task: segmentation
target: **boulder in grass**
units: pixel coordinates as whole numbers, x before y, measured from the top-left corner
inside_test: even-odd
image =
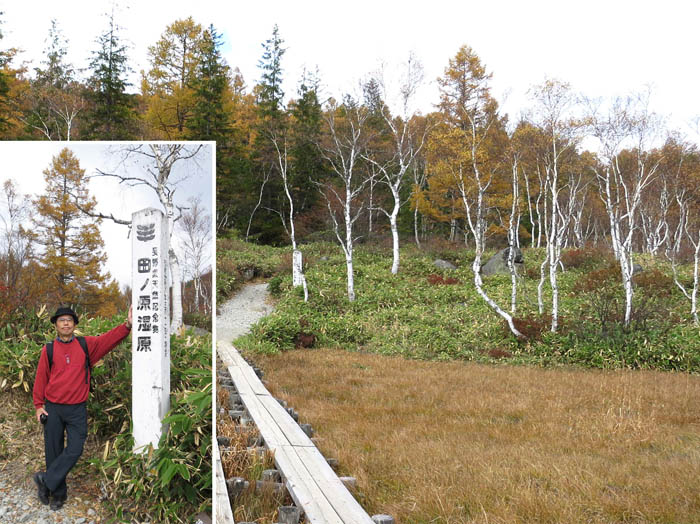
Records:
[[[496,274],[509,274],[508,259],[511,247],[506,247],[490,258],[481,268],[481,274],[484,276],[488,276]],[[521,250],[516,246],[514,256],[514,262],[516,273],[520,273],[524,264],[524,259]]]
[[[449,270],[456,270],[457,268],[455,265],[448,261],[440,259],[436,259],[434,262],[434,266],[438,268],[438,269]]]

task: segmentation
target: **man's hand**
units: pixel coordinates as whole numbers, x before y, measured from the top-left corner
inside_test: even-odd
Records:
[[[131,329],[133,322],[133,314],[132,316],[133,305],[130,305],[129,311],[128,312],[126,325],[128,329]]]
[[[41,422],[40,421],[40,416],[43,414],[48,416],[48,414],[45,410],[43,406],[41,407],[36,409],[36,415],[37,421]]]

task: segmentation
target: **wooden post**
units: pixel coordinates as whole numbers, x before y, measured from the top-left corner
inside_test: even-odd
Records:
[[[293,250],[293,286],[295,287],[303,285],[302,258],[302,253],[298,250]]]
[[[170,317],[167,281],[168,255],[168,220],[160,210],[148,208],[132,214],[132,293],[133,315],[132,344],[132,414],[135,452],[145,452],[149,443],[156,449],[164,428],[162,422],[169,408],[170,386]]]

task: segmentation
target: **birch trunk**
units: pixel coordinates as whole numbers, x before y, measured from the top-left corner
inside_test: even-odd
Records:
[[[474,284],[478,294],[489,306],[495,312],[506,321],[511,331],[516,337],[524,338],[524,335],[518,330],[514,324],[512,315],[505,311],[487,294],[483,288],[483,284],[480,273],[481,267],[481,259],[483,252],[483,239],[485,228],[485,223],[482,217],[483,213],[483,201],[485,192],[488,187],[489,183],[483,184],[480,176],[478,166],[474,163],[472,167],[474,174],[474,179],[477,185],[477,192],[474,213],[472,217],[472,206],[468,198],[464,180],[461,171],[457,181],[465,211],[467,222],[474,238],[475,244],[475,258],[472,264],[472,269],[474,277]]]
[[[416,244],[419,249],[421,248],[421,244],[419,238],[418,217],[418,208],[414,209],[414,234],[415,242]]]
[[[515,314],[517,301],[517,276],[514,264],[515,250],[519,243],[517,234],[519,226],[520,217],[519,208],[519,191],[518,168],[518,162],[516,157],[512,167],[512,206],[508,229],[509,243],[508,266],[511,276],[511,314]]]
[[[492,299],[488,295],[483,289],[483,284],[480,273],[481,263],[481,253],[477,253],[477,254],[472,265],[472,269],[474,276],[474,282],[477,292],[490,307],[507,322],[509,328],[514,335],[520,338],[524,338],[524,335],[515,327],[512,316],[505,311]]]
[[[182,317],[183,317],[182,308],[182,297],[181,288],[182,282],[179,261],[173,249],[170,247],[169,254],[169,260],[172,288],[172,299],[171,308],[172,314],[171,329],[171,333],[175,334],[179,332],[183,324]]]
[[[700,265],[700,229],[698,232],[698,240],[695,245],[694,258],[693,285],[693,289],[691,295],[691,315],[696,326],[700,324],[698,313],[698,290],[700,286],[700,273],[699,269]]]
[[[688,224],[689,206],[684,194],[680,194],[675,197],[679,205],[679,217],[678,224],[673,239],[673,245],[667,249],[666,257],[671,261],[674,282],[683,294],[691,303],[691,309],[690,313],[695,325],[700,325],[697,303],[700,280],[700,229],[698,229],[697,235],[697,239],[691,234]],[[693,284],[692,290],[688,291],[684,285],[679,279],[677,270],[676,257],[680,249],[684,232],[694,249]]]
[[[255,213],[260,206],[262,201],[263,193],[265,185],[269,178],[269,173],[265,174],[260,188],[259,197],[258,201],[250,215],[246,232],[245,241],[248,242],[252,221]]]
[[[557,331],[558,325],[558,310],[559,300],[557,274],[558,264],[559,260],[558,253],[560,237],[559,238],[558,223],[559,214],[558,205],[558,169],[555,161],[553,168],[551,186],[550,185],[551,197],[551,218],[549,226],[550,229],[547,248],[549,261],[549,271],[550,285],[552,293],[552,304],[551,313],[552,317],[550,329],[553,333]],[[553,146],[554,154],[554,159],[556,159],[556,146]]]
[[[304,301],[308,303],[308,289],[306,279],[303,270],[303,256],[296,243],[296,238],[294,216],[294,202],[289,188],[287,154],[287,144],[285,138],[282,150],[280,149],[277,137],[273,135],[271,139],[276,149],[278,161],[278,166],[283,182],[284,191],[289,205],[289,229],[288,231],[292,245],[293,255],[293,287],[303,286],[304,295]]]
[[[399,266],[399,237],[397,221],[400,207],[400,196],[395,188],[392,186],[392,193],[394,197],[394,207],[389,217],[392,236],[393,261],[392,264],[391,273],[394,275],[398,274]]]
[[[345,234],[345,244],[344,249],[346,257],[347,275],[347,286],[348,300],[352,303],[355,299],[353,261],[353,244],[352,227],[353,221],[351,215],[350,203],[352,198],[351,192],[349,188],[346,191],[346,205],[344,210],[345,216],[345,223],[346,227]]]
[[[527,174],[523,172],[525,182],[526,192],[526,196],[528,211],[529,220],[532,227],[531,236],[531,247],[536,247],[535,234],[535,229],[536,227],[533,214],[530,189]]]
[[[353,180],[358,159],[362,157],[365,147],[364,127],[368,114],[361,106],[353,106],[348,108],[345,116],[346,122],[344,129],[338,127],[335,118],[338,107],[331,104],[326,119],[329,130],[330,145],[320,147],[322,156],[326,159],[337,177],[342,181],[345,190],[342,198],[333,183],[316,183],[325,198],[336,236],[346,257],[348,298],[351,302],[355,300],[353,262],[353,225],[360,215],[363,208],[362,204],[358,204],[358,208],[353,216],[352,210],[353,200],[361,195],[369,181],[366,177],[358,183]],[[343,217],[345,229],[344,236],[341,236],[338,219],[331,203],[331,198],[343,206]]]

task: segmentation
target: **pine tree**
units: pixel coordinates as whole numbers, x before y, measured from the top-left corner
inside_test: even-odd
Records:
[[[44,171],[45,194],[35,200],[36,215],[33,219],[34,229],[31,235],[35,244],[43,247],[43,252],[37,255],[36,261],[42,269],[47,299],[55,305],[68,304],[93,312],[108,314],[113,308],[112,299],[119,290],[115,282],[111,281],[109,274],[102,274],[102,266],[107,258],[103,250],[104,245],[98,228],[99,220],[88,219],[82,211],[92,212],[98,202],[89,195],[84,170],[80,168],[79,161],[67,147],[51,160],[51,166]]]
[[[222,140],[227,134],[230,129],[229,115],[225,105],[225,97],[228,91],[229,79],[229,68],[222,57],[219,49],[221,45],[221,35],[217,33],[212,24],[208,29],[204,30],[195,77],[191,85],[194,92],[194,100],[191,118],[187,121],[188,135],[189,139],[206,140]]]
[[[286,50],[281,46],[284,42],[279,35],[279,30],[276,24],[271,37],[262,44],[264,51],[258,66],[262,71],[261,79],[255,90],[258,116],[254,146],[254,158],[253,185],[256,194],[260,194],[261,185],[267,181],[258,204],[251,213],[256,209],[262,211],[255,214],[254,228],[258,238],[263,243],[277,243],[284,242],[287,236],[278,217],[286,207],[286,200],[280,178],[270,176],[277,167],[277,153],[273,144],[273,139],[282,140],[287,132],[287,114],[283,105],[282,74],[281,60]]]
[[[66,61],[67,41],[58,27],[56,20],[52,20],[48,38],[48,42],[42,67],[35,68],[35,77],[30,83],[30,88],[24,96],[17,100],[22,112],[18,117],[29,129],[45,138],[52,140],[70,140],[76,138],[78,119],[84,108],[83,87],[75,78],[75,72],[72,65]]]
[[[85,139],[124,140],[135,138],[136,116],[134,96],[126,93],[126,88],[130,86],[127,76],[131,69],[128,64],[127,45],[120,40],[119,33],[120,27],[115,23],[114,11],[108,16],[108,29],[97,38],[98,49],[93,51],[90,66],[92,74],[88,80],[88,96],[93,105],[92,110],[85,124]]]
[[[283,110],[283,102],[284,92],[282,89],[282,73],[281,60],[286,50],[282,45],[284,42],[279,35],[279,30],[277,25],[275,24],[271,38],[267,40],[262,45],[265,51],[257,66],[263,71],[258,87],[257,101],[261,115],[267,120],[271,119],[274,120],[279,119]]]
[[[319,80],[316,74],[305,72],[298,87],[298,98],[290,104],[291,122],[291,173],[290,180],[297,213],[302,214],[312,208],[318,201],[319,193],[312,184],[321,180],[326,175],[326,167],[318,147],[321,135],[322,117],[322,108],[318,98]]]

